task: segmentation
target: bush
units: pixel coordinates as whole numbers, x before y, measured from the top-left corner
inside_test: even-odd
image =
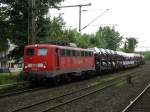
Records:
[[[19,79],[19,74],[17,73],[0,73],[0,85],[5,84],[9,84],[17,82],[21,79]]]

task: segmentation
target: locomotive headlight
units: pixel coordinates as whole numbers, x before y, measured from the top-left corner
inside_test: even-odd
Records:
[[[29,68],[27,67],[29,66],[24,66],[25,69]]]
[[[35,47],[38,47],[37,43],[36,45],[35,43]]]
[[[44,64],[43,68],[45,69],[46,67]]]

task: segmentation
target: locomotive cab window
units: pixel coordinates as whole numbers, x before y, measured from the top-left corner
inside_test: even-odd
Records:
[[[34,48],[27,48],[26,53],[27,56],[33,56],[34,54]]]
[[[45,48],[39,48],[38,51],[38,56],[46,56],[47,55],[47,51],[49,51]]]

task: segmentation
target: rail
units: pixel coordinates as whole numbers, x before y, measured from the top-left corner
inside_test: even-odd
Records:
[[[60,106],[62,106],[66,104],[70,103],[77,100],[81,98],[83,98],[91,94],[94,94],[95,93],[103,90],[113,86],[117,84],[118,82],[122,82],[123,80],[123,82],[127,81],[127,76],[138,72],[140,71],[133,71],[135,72],[127,73],[128,74],[121,76],[116,77],[118,78],[111,79],[107,81],[98,83],[94,85],[89,86],[78,90],[73,91],[69,93],[58,96],[48,99],[34,103],[30,105],[25,106],[17,109],[15,109],[11,112],[18,112],[24,110],[33,108],[37,106],[42,105],[46,103],[51,102],[52,104],[52,106],[48,106],[51,108],[47,108],[41,111],[42,112],[48,112],[48,111],[56,108]],[[75,95],[75,96],[79,93],[80,93],[83,92],[82,94],[77,97],[73,97],[72,99],[65,101],[62,103],[57,103],[56,104],[57,100],[64,98],[72,96],[70,95]],[[85,91],[90,91],[85,93],[84,93]],[[54,104],[56,105],[53,105]]]
[[[132,108],[132,106],[138,102],[142,96],[146,93],[149,88],[150,90],[150,84],[148,84],[144,90],[132,101],[130,103],[122,112],[126,112],[129,111],[130,108]]]

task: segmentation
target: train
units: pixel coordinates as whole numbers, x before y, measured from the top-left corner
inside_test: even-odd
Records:
[[[30,82],[46,80],[47,81],[52,80],[55,82],[59,82],[60,78],[64,78],[68,80],[72,77],[87,77],[94,73],[100,74],[103,72],[113,71],[114,72],[120,70],[138,66],[144,64],[144,56],[140,55],[141,54],[129,53],[125,53],[120,51],[116,51],[94,47],[95,48],[83,48],[67,46],[48,44],[50,43],[40,43],[42,44],[37,44],[29,45],[25,46],[24,51],[24,65],[23,70],[24,76],[24,80],[29,80]]]

